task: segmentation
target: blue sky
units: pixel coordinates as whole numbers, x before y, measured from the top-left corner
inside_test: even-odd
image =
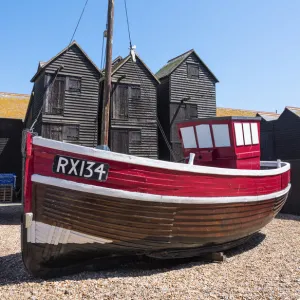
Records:
[[[300,62],[300,1],[296,0],[281,1],[273,0],[127,0],[133,44],[137,45],[137,51],[154,73],[170,59],[190,49],[194,48],[220,81],[217,85],[217,106],[280,112],[287,105],[300,107],[300,82],[299,78]],[[30,81],[36,70],[38,61],[47,61],[67,45],[71,37],[85,0],[53,0],[49,1],[33,0],[12,0],[1,3],[0,34],[1,39],[0,56],[0,91],[23,93],[30,93],[32,86]],[[101,62],[102,35],[106,20],[107,0],[90,0],[75,38],[97,65]],[[129,46],[123,0],[115,0],[114,56],[127,55]]]

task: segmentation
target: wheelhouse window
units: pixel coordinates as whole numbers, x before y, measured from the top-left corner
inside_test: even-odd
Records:
[[[197,148],[196,140],[195,138],[194,127],[192,126],[190,127],[185,127],[180,129],[181,134],[184,148]]]
[[[58,115],[62,115],[63,113],[63,109],[65,93],[66,82],[66,78],[62,76],[56,76],[56,78],[51,76],[52,75],[47,75],[46,78],[46,95],[44,112],[49,114]],[[54,82],[51,81],[54,80]]]
[[[195,64],[187,64],[187,74],[189,79],[199,79],[199,65]]]
[[[257,123],[251,123],[251,130],[252,140],[252,144],[259,144],[258,128]]]
[[[202,124],[204,125],[200,125],[196,126],[197,140],[198,140],[199,148],[212,148],[213,146],[212,138],[211,135],[210,126],[207,124]]]
[[[248,145],[252,145],[259,144],[258,128],[257,123],[234,123],[235,134],[236,142],[236,146]]]
[[[213,124],[212,127],[214,138],[215,143],[215,147],[228,147],[232,144],[230,142],[229,129],[227,124]]]

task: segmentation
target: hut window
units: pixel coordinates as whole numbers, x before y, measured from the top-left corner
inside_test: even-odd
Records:
[[[197,105],[195,104],[186,104],[186,119],[193,119],[197,118],[198,115],[197,110]]]
[[[187,64],[187,74],[189,79],[198,79],[199,77],[199,65],[195,64]]]
[[[252,139],[252,143],[255,144],[259,144],[258,129],[257,123],[251,123],[251,127]]]
[[[140,88],[141,87],[131,87],[131,98],[134,100],[139,100],[140,98],[141,93]]]
[[[184,149],[185,148],[197,148],[196,140],[195,138],[194,127],[192,126],[190,127],[185,127],[180,129],[181,134],[183,142]]]
[[[56,77],[54,82],[49,84],[50,79],[51,81],[51,76],[47,74],[47,85],[45,107],[45,113],[56,115],[62,115],[63,113],[64,98],[65,92],[65,77],[59,76]]]
[[[65,140],[72,141],[78,141],[79,139],[79,124],[74,124],[70,125],[64,125],[63,139]]]
[[[48,138],[54,140],[62,141],[62,131],[63,125],[61,124],[43,124],[43,129],[42,136],[46,138]]]
[[[135,130],[137,131],[130,131],[129,134],[129,139],[130,143],[134,143],[139,144],[141,143],[141,131],[139,130]]]
[[[215,147],[228,147],[231,145],[230,142],[229,129],[227,124],[216,124],[212,125],[212,126],[215,144]]]
[[[235,132],[236,142],[236,146],[239,146],[244,145],[243,131],[242,127],[242,123],[234,123]]]
[[[73,92],[80,92],[81,90],[81,78],[71,77],[69,77],[68,80],[68,91]]]
[[[112,118],[115,119],[128,119],[128,86],[126,85],[118,85],[114,92],[113,91],[112,104]]]
[[[7,138],[0,138],[0,155],[2,153],[9,139]]]
[[[197,137],[199,146],[199,148],[212,148],[213,146],[211,134],[210,127],[209,125],[203,124],[204,125],[200,125],[196,126]]]

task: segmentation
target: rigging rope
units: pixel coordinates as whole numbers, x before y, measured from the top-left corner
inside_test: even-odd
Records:
[[[130,50],[132,49],[132,45],[131,36],[129,22],[127,7],[127,1],[125,0],[124,1],[126,16],[127,24],[128,34],[130,46]]]
[[[42,104],[40,109],[30,128],[31,133],[34,129],[34,127],[43,110],[44,106],[44,97],[45,95],[48,91],[49,89],[49,93],[52,92],[52,89],[55,81],[58,75],[58,74],[63,67],[63,62],[66,57],[67,56],[65,55],[62,60],[61,64],[58,68],[56,72],[55,76],[52,82],[46,86],[46,87],[40,98],[36,99],[39,101],[42,100]],[[86,0],[86,1],[82,10],[79,18],[73,33],[67,48],[66,55],[68,51],[69,51],[70,46],[77,31],[79,25],[81,21],[82,17],[84,13],[89,0]]]

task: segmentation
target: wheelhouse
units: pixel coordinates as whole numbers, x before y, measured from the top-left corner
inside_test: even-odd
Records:
[[[247,169],[260,169],[260,117],[253,118],[243,117],[217,117],[215,118],[206,118],[186,121],[177,124],[180,139],[182,144],[185,160],[188,160],[191,154],[195,155],[193,164],[200,165],[228,168]]]

